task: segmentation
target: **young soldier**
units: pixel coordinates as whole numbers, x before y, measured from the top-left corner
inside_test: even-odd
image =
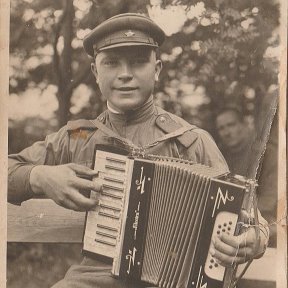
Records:
[[[156,56],[156,49],[163,43],[165,36],[163,31],[153,22],[149,18],[136,14],[128,13],[118,15],[109,19],[98,26],[84,39],[84,48],[88,55],[94,58],[91,68],[102,93],[107,100],[108,109],[94,121],[82,120],[70,122],[56,133],[46,137],[45,141],[36,143],[18,154],[10,156],[9,189],[9,201],[14,202],[20,202],[31,198],[35,195],[44,193],[47,197],[53,199],[57,204],[70,209],[82,211],[91,209],[97,204],[94,200],[84,197],[79,191],[87,189],[100,191],[101,187],[84,178],[95,176],[95,172],[91,170],[95,144],[124,145],[130,148],[148,153],[187,159],[210,166],[216,166],[224,172],[228,171],[225,161],[211,137],[206,132],[155,106],[153,102],[153,90],[162,66],[161,61]],[[135,284],[116,279],[111,276],[111,264],[91,259],[86,257],[80,265],[72,266],[63,280],[56,284],[53,288],[74,287],[84,288],[93,287],[136,287]],[[264,251],[266,239],[262,234],[260,241],[256,240],[256,235],[254,229],[248,229],[246,237],[224,236],[215,240],[215,246],[211,252],[224,266],[232,263],[242,263]]]

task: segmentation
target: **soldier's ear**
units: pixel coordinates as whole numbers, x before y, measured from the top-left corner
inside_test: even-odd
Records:
[[[97,65],[93,62],[92,64],[91,62],[91,70],[94,76],[95,76],[96,82],[97,84],[98,82],[98,74],[96,66]]]
[[[161,60],[157,59],[159,60],[156,60],[155,73],[155,81],[158,81],[159,79],[159,75],[162,69],[162,64]]]

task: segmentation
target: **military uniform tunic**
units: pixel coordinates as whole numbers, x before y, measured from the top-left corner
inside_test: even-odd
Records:
[[[104,131],[98,128],[90,121],[84,120],[72,121],[55,133],[47,136],[45,140],[35,143],[18,154],[13,154],[9,156],[9,175],[8,180],[9,196],[8,200],[13,203],[19,203],[33,197],[29,182],[29,176],[32,168],[36,165],[57,165],[69,163],[75,163],[89,167],[93,166],[93,156],[96,144],[121,145],[128,138],[128,147],[131,142],[137,147],[146,153],[186,159],[207,165],[217,167],[221,170],[228,171],[228,168],[224,159],[210,135],[203,130],[189,124],[182,119],[155,106],[151,100],[142,107],[136,111],[127,115],[113,113],[108,110],[101,114],[98,118],[98,122],[108,129]],[[187,131],[179,135],[184,128],[187,127]],[[106,135],[110,130],[113,135]]]
[[[13,203],[19,203],[34,196],[30,188],[29,177],[31,171],[35,165],[58,165],[72,162],[91,167],[96,144],[103,144],[129,147],[146,153],[181,158],[211,166],[217,167],[224,172],[228,171],[226,163],[213,140],[207,132],[189,124],[182,119],[155,106],[151,100],[141,108],[129,114],[117,114],[108,110],[101,114],[96,121],[79,120],[70,122],[56,133],[46,137],[45,141],[37,142],[29,148],[24,149],[21,153],[10,155],[9,160],[9,201]],[[91,259],[86,257],[80,265],[73,265],[66,274],[65,278],[53,287],[60,288],[117,287],[136,287],[135,284],[122,281],[114,278],[111,274],[111,264]]]

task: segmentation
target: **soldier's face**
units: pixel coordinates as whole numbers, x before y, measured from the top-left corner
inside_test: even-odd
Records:
[[[219,135],[223,144],[227,147],[232,148],[238,146],[245,139],[247,131],[245,124],[241,122],[238,118],[236,114],[231,111],[227,111],[219,115],[216,120],[216,125],[218,132]]]
[[[132,46],[128,47],[120,47],[102,51],[96,57],[95,64],[91,64],[92,71],[96,78],[96,80],[103,95],[108,101],[110,106],[117,111],[124,113],[139,108],[146,102],[153,92],[155,83],[158,78],[162,65],[160,60],[156,60],[155,51],[143,46]]]

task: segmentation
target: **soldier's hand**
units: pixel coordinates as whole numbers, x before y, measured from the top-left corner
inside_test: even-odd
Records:
[[[32,190],[35,194],[44,194],[49,198],[55,201],[60,206],[77,211],[83,211],[92,209],[97,205],[97,201],[86,197],[79,192],[82,190],[88,190],[101,191],[101,185],[94,182],[83,178],[89,178],[96,176],[97,172],[87,167],[77,164],[71,163],[69,164],[54,166],[40,165],[33,168],[30,175],[30,183]],[[79,178],[80,174],[83,177]]]
[[[257,258],[261,257],[264,253],[266,249],[268,243],[269,235],[269,230],[267,229],[260,222],[259,226],[260,228],[258,236],[254,226],[244,225],[241,229],[241,234],[237,236],[229,235],[224,233],[214,239],[210,252],[215,258],[218,263],[224,266],[228,267],[234,264],[241,264],[246,262],[253,258]],[[241,217],[245,223],[249,223],[249,214],[245,210],[241,210]],[[266,222],[262,217],[258,210],[258,218],[262,218],[262,222]]]
[[[224,233],[219,236],[220,237],[216,236],[213,242],[213,244],[210,250],[211,255],[215,257],[216,261],[223,266],[230,267],[234,264],[241,264],[247,261],[256,257],[258,253],[259,249],[259,240],[257,240],[256,235],[255,229],[251,227],[244,233],[237,236],[229,235]]]

